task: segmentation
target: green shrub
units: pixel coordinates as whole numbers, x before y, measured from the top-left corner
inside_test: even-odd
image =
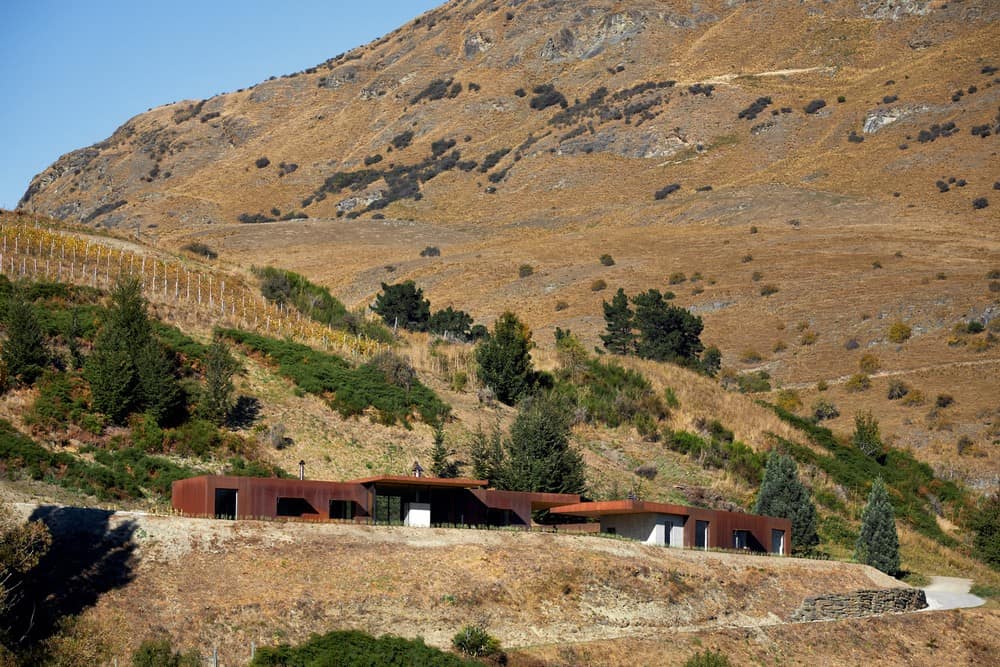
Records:
[[[775,398],[776,404],[783,409],[794,413],[802,407],[802,402],[800,397],[796,391],[791,389],[782,389],[777,394]]]
[[[887,392],[887,398],[890,400],[897,400],[906,396],[910,391],[907,385],[902,380],[896,379],[890,380]]]
[[[610,254],[602,254],[600,257],[600,263],[604,266],[611,266],[615,265],[615,261]]]
[[[816,422],[829,419],[834,419],[840,415],[839,411],[831,401],[823,398],[818,398],[813,404],[811,410],[813,418]]]
[[[760,289],[760,295],[764,297],[772,295],[779,291],[778,287],[772,284],[764,284]]]
[[[148,639],[142,642],[139,648],[132,655],[132,667],[200,667],[202,660],[200,655],[193,650],[185,654],[175,652],[168,637],[160,639]]]
[[[730,667],[731,664],[727,657],[720,652],[707,649],[703,652],[696,653],[685,661],[684,667]]]
[[[880,360],[873,354],[867,353],[862,355],[859,361],[859,367],[862,373],[871,374],[876,372],[881,368]]]
[[[845,384],[845,389],[849,392],[856,393],[865,391],[871,387],[871,381],[869,376],[863,373],[856,373],[849,378]]]
[[[592,283],[590,287],[591,291],[598,292],[596,291],[601,291],[607,288],[607,284],[605,280],[601,279],[597,279]]]
[[[421,639],[409,640],[389,635],[376,638],[361,631],[332,631],[323,635],[312,635],[309,640],[295,647],[285,644],[275,647],[265,647],[259,648],[250,664],[254,666],[301,667],[324,665],[419,665],[423,667],[471,667],[482,663],[464,659],[427,646]]]
[[[680,284],[686,281],[687,279],[686,275],[682,272],[673,272],[669,277],[667,282],[671,285],[675,285]]]
[[[761,370],[750,373],[740,374],[737,378],[738,389],[742,393],[752,393],[767,392],[771,390],[770,375],[766,371]]]
[[[518,274],[520,278],[526,278],[533,275],[534,271],[533,267],[528,264],[522,264],[518,270]]]
[[[706,425],[710,435],[707,440],[695,434],[684,431],[666,432],[665,444],[672,450],[684,454],[697,461],[705,468],[725,469],[754,486],[760,484],[764,468],[764,456],[741,442],[734,440],[732,432],[725,428],[717,421],[713,421]]]
[[[887,333],[888,341],[899,344],[903,343],[911,337],[912,333],[912,328],[899,320],[891,325]]]
[[[270,362],[278,366],[278,372],[290,379],[303,391],[323,397],[331,407],[345,416],[358,416],[371,406],[378,410],[380,419],[389,423],[400,422],[407,426],[415,410],[425,423],[437,423],[450,412],[450,408],[437,397],[434,392],[414,378],[408,390],[389,382],[384,371],[371,363],[353,369],[342,359],[332,354],[315,351],[304,345],[287,341],[283,341],[233,329],[223,329],[218,332],[234,342],[266,355]]]
[[[493,637],[481,625],[466,625],[452,638],[452,644],[455,649],[466,655],[473,657],[480,657],[495,656],[501,653],[499,641]]]
[[[332,327],[342,329],[348,328],[348,312],[343,304],[329,293],[328,289],[315,284],[297,273],[273,267],[253,267],[252,271],[261,280],[261,293],[271,302],[291,305],[303,315],[313,320]]]
[[[181,247],[181,249],[206,258],[212,260],[217,259],[218,253],[206,244],[199,242],[192,242]]]

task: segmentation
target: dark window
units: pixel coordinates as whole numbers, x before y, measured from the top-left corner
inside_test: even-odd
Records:
[[[329,515],[330,519],[352,520],[355,515],[355,502],[347,500],[330,500],[329,505]]]
[[[400,496],[388,495],[377,495],[375,505],[375,522],[381,524],[402,524],[402,500]]]
[[[314,515],[319,514],[305,498],[284,497],[277,498],[276,516],[300,517],[304,515]]]
[[[749,541],[748,531],[742,530],[737,530],[733,532],[733,549],[747,549]]]

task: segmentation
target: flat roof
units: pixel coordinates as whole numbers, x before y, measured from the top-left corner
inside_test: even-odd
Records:
[[[609,515],[636,514],[655,513],[662,514],[689,515],[691,508],[681,505],[634,500],[617,500],[615,501],[606,501],[586,502],[554,507],[549,511],[553,513],[577,516],[594,517]]]
[[[480,480],[468,478],[454,478],[420,477],[401,475],[380,475],[372,477],[350,480],[343,483],[352,483],[364,485],[373,484],[388,486],[431,486],[451,488],[483,488],[488,486],[488,480]]]

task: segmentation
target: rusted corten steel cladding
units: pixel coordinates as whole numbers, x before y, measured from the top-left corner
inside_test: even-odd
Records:
[[[419,502],[429,505],[430,521],[435,524],[494,525],[530,525],[533,511],[579,502],[580,496],[573,494],[529,493],[486,489],[488,481],[461,478],[453,479],[386,475],[342,482],[309,480],[223,476],[201,476],[173,482],[172,505],[176,511],[189,516],[223,516],[235,518],[264,518],[293,517],[298,519],[322,521],[347,518],[360,522],[374,522],[377,499],[381,496],[397,499],[399,503]],[[342,511],[343,503],[348,503],[349,511],[346,515],[334,516],[335,511]]]
[[[595,518],[603,516],[619,516],[633,514],[673,515],[685,518],[683,529],[685,545],[696,545],[696,525],[700,521],[709,523],[707,548],[734,549],[733,534],[738,531],[745,531],[754,538],[746,547],[754,551],[770,551],[767,547],[771,542],[771,530],[783,531],[786,537],[782,542],[782,554],[791,556],[791,523],[789,519],[663,503],[627,500],[609,501],[587,502],[552,508],[553,513],[561,515]]]

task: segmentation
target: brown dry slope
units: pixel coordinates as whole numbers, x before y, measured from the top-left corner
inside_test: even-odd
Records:
[[[429,643],[445,647],[460,626],[481,621],[509,648],[619,640],[618,647],[633,646],[637,640],[655,641],[667,632],[708,633],[727,628],[757,629],[785,622],[805,596],[901,585],[869,567],[831,562],[671,550],[608,538],[516,532],[198,520],[119,513],[110,519],[109,529],[128,530],[136,543],[131,582],[106,594],[81,617],[80,632],[102,627],[101,660],[126,656],[146,636],[164,631],[178,646],[206,651],[217,645],[224,665],[246,660],[249,645],[302,640],[311,632],[342,628],[424,637]]]

